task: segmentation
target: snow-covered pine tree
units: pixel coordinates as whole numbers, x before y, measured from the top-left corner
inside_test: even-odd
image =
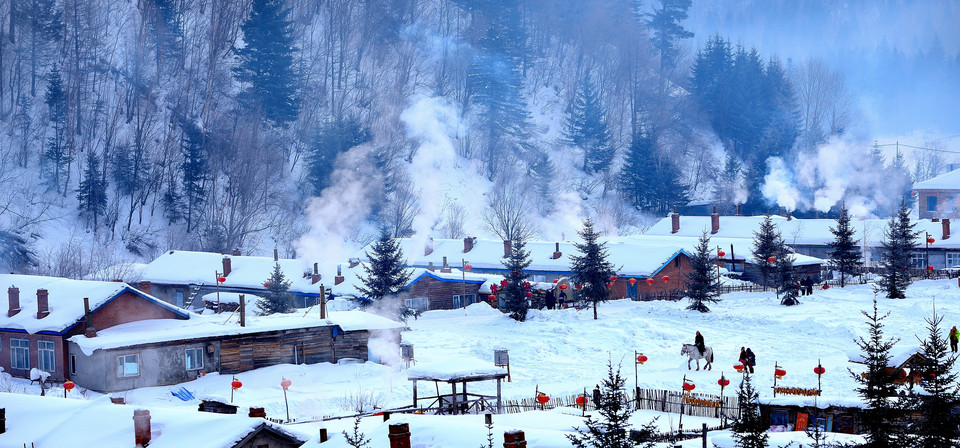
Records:
[[[710,247],[710,239],[705,231],[700,239],[690,260],[691,272],[688,273],[684,282],[686,293],[692,303],[686,309],[709,313],[709,309],[706,304],[720,301],[719,296],[719,280],[716,275],[716,269],[712,262],[712,251]]]
[[[259,111],[266,120],[278,126],[284,127],[297,118],[300,102],[297,92],[297,77],[294,71],[294,55],[297,51],[294,42],[292,23],[287,17],[289,11],[283,0],[254,0],[249,16],[241,26],[245,46],[234,50],[240,62],[234,69],[234,76],[245,86],[238,99],[250,109]]]
[[[911,283],[910,275],[911,261],[911,256],[917,245],[916,239],[919,233],[913,230],[915,223],[911,223],[909,211],[905,202],[901,200],[901,205],[897,213],[891,218],[885,231],[882,243],[882,267],[880,283],[881,289],[886,293],[886,297],[904,299],[906,289]]]
[[[888,371],[891,357],[890,352],[899,339],[883,339],[883,320],[890,314],[879,315],[876,297],[873,298],[873,313],[860,311],[867,318],[868,338],[860,337],[855,341],[860,349],[867,372],[856,372],[848,368],[848,372],[860,386],[856,389],[867,405],[860,416],[861,423],[868,434],[866,436],[867,442],[864,446],[870,448],[890,448],[899,447],[897,426],[903,415],[899,401],[892,400],[897,396],[894,374]]]
[[[565,120],[566,132],[565,136],[569,143],[583,151],[584,155],[582,170],[586,173],[605,171],[613,158],[614,148],[611,143],[609,132],[606,121],[606,114],[603,108],[601,97],[591,78],[591,73],[588,69],[584,74],[572,103],[568,109],[568,114]]]
[[[531,265],[530,252],[525,250],[525,243],[521,240],[513,240],[511,243],[510,254],[506,261],[502,262],[507,272],[507,284],[500,292],[501,308],[510,313],[510,317],[521,322],[525,321],[526,316],[529,306],[527,294],[529,288],[524,286],[527,276],[526,269]]]
[[[203,143],[204,138],[202,130],[192,123],[188,123],[184,128],[184,140],[182,148],[183,160],[180,166],[183,177],[183,195],[184,205],[186,209],[184,214],[187,225],[187,231],[197,227],[203,208],[207,192],[206,181],[209,176],[209,169]]]
[[[740,415],[734,422],[732,426],[732,432],[736,448],[766,448],[768,437],[766,431],[770,428],[764,422],[759,409],[758,392],[753,388],[750,374],[745,374],[737,392],[737,396],[740,410]]]
[[[48,107],[50,124],[52,129],[41,158],[48,182],[55,188],[58,193],[62,191],[65,195],[67,191],[66,185],[61,185],[61,174],[66,172],[72,160],[71,154],[67,148],[67,96],[62,81],[61,72],[55,65],[48,75],[48,84],[45,96],[45,102]]]
[[[776,257],[778,250],[777,242],[781,240],[781,236],[773,223],[770,215],[766,215],[760,226],[759,230],[754,232],[754,239],[751,253],[754,260],[761,279],[762,286],[766,289],[776,270],[775,265],[768,261],[770,257]]]
[[[790,306],[799,304],[798,298],[800,285],[794,274],[794,256],[787,250],[786,245],[783,239],[778,237],[776,241],[777,245],[776,257],[774,265],[774,272],[773,274],[778,296],[782,305]]]
[[[960,420],[953,410],[960,402],[960,393],[958,393],[957,374],[953,369],[958,356],[948,353],[948,342],[941,332],[940,325],[944,316],[938,316],[934,310],[933,318],[926,318],[928,333],[927,338],[920,341],[925,362],[921,370],[922,379],[921,386],[926,393],[917,396],[917,410],[921,416],[919,421],[915,423],[915,431],[921,439],[916,446],[923,448],[949,448],[956,445],[953,441],[959,436],[957,428]]]
[[[582,243],[572,243],[581,255],[571,254],[571,276],[574,283],[583,286],[577,293],[577,300],[581,305],[592,303],[594,319],[598,319],[597,310],[597,303],[608,300],[610,292],[606,285],[610,277],[615,274],[615,266],[607,260],[608,255],[606,244],[598,241],[600,234],[594,230],[592,220],[588,219],[584,221],[583,228],[578,233],[583,241]]]
[[[601,399],[598,405],[597,411],[600,415],[600,419],[595,419],[591,415],[584,423],[587,429],[574,428],[575,434],[568,434],[567,437],[575,448],[622,448],[642,446],[646,448],[652,448],[655,444],[647,440],[635,440],[630,438],[630,417],[633,412],[627,402],[625,379],[621,375],[619,366],[615,372],[612,368],[612,364],[608,362],[608,377],[603,381],[601,389]],[[656,432],[652,421],[641,428],[640,433],[648,437]]]
[[[851,219],[844,206],[841,206],[836,227],[830,227],[830,231],[835,237],[834,241],[829,244],[831,248],[829,264],[831,268],[840,272],[840,286],[845,287],[846,276],[852,276],[856,274],[857,269],[861,264],[861,255],[857,245],[859,241],[854,239],[854,230],[851,224]]]
[[[270,315],[276,313],[288,313],[293,311],[292,298],[289,292],[291,282],[287,280],[278,262],[276,263],[273,271],[270,276],[264,283],[267,290],[265,297],[258,299],[257,303],[262,315]]]
[[[370,262],[363,267],[366,276],[360,276],[361,285],[354,285],[365,297],[369,303],[398,294],[402,291],[410,280],[411,272],[404,267],[404,257],[399,241],[392,239],[386,229],[382,229],[379,239],[372,247],[372,253],[365,253]]]
[[[101,165],[101,157],[93,150],[88,150],[84,170],[84,175],[76,191],[80,216],[84,218],[88,225],[92,224],[92,228],[96,230],[101,216],[105,214],[107,205],[107,182],[103,175],[103,171]]]
[[[653,142],[648,135],[635,135],[629,147],[621,169],[619,191],[626,201],[638,210],[649,206],[646,193],[652,189],[652,181],[649,166],[649,162],[653,156]]]
[[[693,37],[694,33],[684,29],[681,23],[689,16],[687,12],[692,4],[692,0],[659,0],[659,7],[654,5],[651,13],[647,14],[647,23],[648,29],[652,30],[651,43],[660,56],[660,73],[668,72],[675,67],[679,52],[676,46],[678,41]]]

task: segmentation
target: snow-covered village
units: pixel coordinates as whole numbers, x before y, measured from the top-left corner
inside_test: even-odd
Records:
[[[0,295],[0,448],[298,448],[894,448],[960,447],[960,3],[950,0],[128,0],[0,0]]]

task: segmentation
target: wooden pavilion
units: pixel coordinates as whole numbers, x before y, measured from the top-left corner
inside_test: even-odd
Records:
[[[461,414],[502,413],[501,381],[509,375],[506,370],[475,359],[466,360],[450,360],[440,363],[421,364],[408,370],[408,379],[413,382],[413,407],[436,414]],[[481,381],[496,381],[496,395],[484,395],[467,392],[467,384]],[[418,395],[418,381],[433,381],[437,395]],[[450,393],[440,393],[440,383],[449,385]],[[421,400],[430,400],[426,407],[420,407]]]

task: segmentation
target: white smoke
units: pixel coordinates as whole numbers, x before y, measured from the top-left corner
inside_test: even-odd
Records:
[[[789,211],[796,210],[800,199],[800,193],[794,186],[794,177],[792,171],[788,169],[783,160],[778,157],[772,157],[767,160],[768,174],[764,177],[765,182],[761,189],[765,197],[773,201],[778,205],[785,208]]]

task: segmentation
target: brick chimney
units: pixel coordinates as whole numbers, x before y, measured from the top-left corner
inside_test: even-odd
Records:
[[[509,240],[505,240],[503,241],[504,253],[504,258],[508,258],[510,255],[512,251],[512,242]]]
[[[504,441],[503,448],[526,448],[527,444],[525,440],[525,435],[523,431],[519,430],[513,430],[504,432]]]
[[[266,415],[265,408],[261,407],[250,407],[249,410],[248,416],[252,418],[266,418]]]
[[[222,258],[222,269],[223,267],[222,274],[225,278],[226,277],[231,273],[232,269],[232,263],[230,258],[226,256]]]
[[[37,305],[38,309],[37,314],[37,319],[41,319],[49,315],[48,290],[44,289],[37,289]]]
[[[278,248],[274,248],[273,252],[274,256],[274,260],[275,262],[279,261],[279,257]]]
[[[947,240],[950,236],[950,219],[948,218],[944,218],[941,220],[942,230],[942,240]]]
[[[359,259],[357,258],[351,258],[348,260],[349,262],[348,268],[353,268],[359,265],[360,263]]]
[[[741,208],[742,204],[736,204],[735,215],[737,216],[741,216]]]
[[[555,251],[552,256],[552,259],[559,259],[562,255],[562,254],[559,247],[559,242],[556,242],[555,245]]]
[[[431,237],[429,238],[428,238],[425,244],[424,251],[424,256],[428,256],[433,253],[434,249],[433,244],[433,238]]]
[[[335,283],[335,285],[338,285],[345,281],[344,277],[341,272],[341,267],[339,264],[337,267],[337,274],[334,279]]]
[[[315,284],[321,279],[321,275],[319,274],[318,267],[318,263],[314,263],[313,266],[313,271],[311,275],[311,284]],[[338,267],[338,276],[339,274],[339,265]]]
[[[150,422],[151,418],[149,410],[138,409],[134,411],[133,419],[134,421],[135,445],[138,448],[146,447],[151,440],[151,427]]]
[[[676,208],[671,215],[672,228],[671,233],[675,234],[676,233],[680,230],[680,215],[676,212]]]
[[[234,249],[231,254],[233,256],[241,256],[242,254],[240,249],[238,248],[236,249]]]
[[[447,257],[445,255],[443,258],[443,266],[441,270],[442,273],[450,273],[451,271],[447,261]]]
[[[429,264],[428,265],[427,269],[432,272],[435,270],[434,266],[432,261],[431,261],[427,263]]]
[[[388,427],[388,435],[390,444],[390,448],[411,448],[411,434],[409,430],[409,423],[399,423],[397,424],[390,424]]]
[[[467,253],[474,248],[474,240],[472,237],[468,237],[463,239],[464,246],[463,253]]]
[[[84,296],[83,300],[84,304],[85,328],[84,333],[85,337],[90,338],[96,337],[97,333],[95,328],[92,323],[90,312],[89,298]]]
[[[787,211],[786,213],[786,217],[787,221],[791,221],[792,219],[792,211]]]
[[[141,281],[139,284],[139,290],[144,293],[148,295],[152,295],[152,283],[149,281]]]
[[[714,211],[711,215],[711,234],[715,234],[718,233],[720,225],[720,217],[717,211],[717,207],[714,207]]]
[[[8,288],[8,301],[9,299],[8,317],[12,317],[21,311],[19,299],[20,290],[16,286],[12,286]]]

